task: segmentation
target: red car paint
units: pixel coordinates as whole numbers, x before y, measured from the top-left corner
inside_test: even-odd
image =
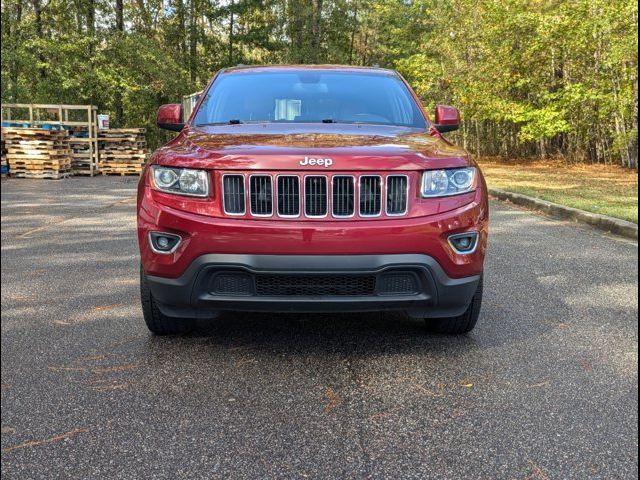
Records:
[[[418,102],[430,128],[426,131],[408,128],[373,125],[315,124],[245,124],[195,128],[191,123],[192,115],[176,138],[153,154],[141,177],[138,193],[138,236],[143,270],[148,275],[170,278],[179,278],[195,258],[208,253],[316,255],[342,255],[411,253],[426,254],[434,258],[451,279],[481,274],[486,249],[489,210],[486,184],[480,172],[476,190],[470,193],[442,198],[422,198],[419,192],[422,172],[426,170],[471,166],[477,166],[464,149],[454,146],[439,133]],[[325,218],[255,218],[248,214],[231,217],[224,214],[220,192],[222,174],[230,172],[248,175],[256,171],[276,175],[280,172],[327,175],[364,172],[375,174],[402,173],[408,175],[410,195],[407,214],[401,217],[389,217],[383,213],[377,218]],[[151,188],[149,178],[150,166],[155,164],[179,167],[205,169],[209,172],[211,189],[209,198],[196,198],[159,192]],[[183,240],[178,249],[170,255],[153,253],[148,242],[149,231],[160,231],[179,234]],[[470,255],[457,255],[446,241],[450,234],[476,230],[480,235],[478,248]],[[302,168],[299,163],[304,157],[333,159],[330,166],[309,166]],[[447,107],[436,112],[443,124],[452,125],[458,114]],[[170,123],[177,115],[176,108],[162,108],[162,123]],[[325,67],[287,67],[250,68],[252,72],[279,69],[299,70]],[[245,68],[226,70],[224,75],[241,75]],[[356,71],[360,69],[340,66],[343,70]]]

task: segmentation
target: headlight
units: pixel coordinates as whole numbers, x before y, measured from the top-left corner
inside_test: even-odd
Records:
[[[421,192],[423,198],[435,197],[439,197],[462,194],[475,190],[477,183],[477,170],[473,167],[453,169],[424,171],[423,175]]]
[[[187,169],[158,166],[152,166],[152,184],[155,189],[163,192],[177,194],[192,196],[205,197],[209,195],[209,177],[207,171],[203,170]]]

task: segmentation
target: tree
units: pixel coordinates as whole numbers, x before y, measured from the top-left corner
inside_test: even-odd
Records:
[[[453,0],[230,0],[224,3],[205,0],[9,0],[2,3],[2,101],[87,103],[92,102],[113,115],[115,125],[149,126],[151,144],[163,135],[153,127],[154,114],[159,102],[180,100],[181,96],[201,89],[216,70],[239,63],[345,63],[396,68],[408,79],[430,111],[437,102],[458,105],[465,121],[458,137],[475,154],[511,156],[562,156],[570,160],[621,164],[637,168],[638,56],[637,3],[630,0],[511,0],[499,1]]]

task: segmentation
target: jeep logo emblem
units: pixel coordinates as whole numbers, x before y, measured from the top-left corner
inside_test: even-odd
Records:
[[[323,166],[326,168],[330,167],[333,163],[333,160],[330,158],[312,158],[305,156],[304,159],[299,162],[301,166]]]

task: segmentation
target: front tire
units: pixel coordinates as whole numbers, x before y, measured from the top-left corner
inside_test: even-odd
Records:
[[[140,293],[143,316],[146,324],[149,330],[156,335],[171,335],[185,333],[190,329],[192,323],[190,319],[175,318],[164,315],[159,309],[151,292],[143,270],[141,265],[140,270]]]
[[[427,329],[432,332],[453,335],[464,334],[473,330],[477,322],[481,308],[483,293],[483,277],[481,277],[476,291],[467,310],[461,315],[456,317],[429,319],[425,319]]]

